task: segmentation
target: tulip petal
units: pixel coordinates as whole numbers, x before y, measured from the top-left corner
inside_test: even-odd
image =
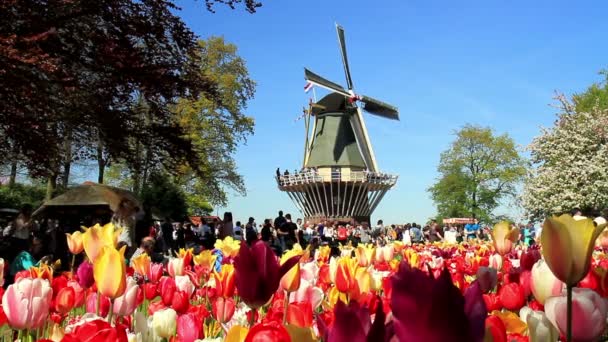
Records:
[[[567,283],[571,283],[571,279],[569,279],[573,267],[571,259],[570,259],[573,252],[571,238],[565,225],[556,218],[548,218],[544,221],[541,236],[541,243],[543,247],[542,251],[545,261],[554,275],[559,279]]]

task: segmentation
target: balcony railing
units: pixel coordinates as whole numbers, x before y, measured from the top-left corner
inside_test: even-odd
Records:
[[[292,174],[276,176],[277,181],[280,187],[323,182],[361,182],[388,185],[394,185],[399,176],[380,172],[358,171],[332,170],[331,172],[321,173],[315,170],[307,170]]]

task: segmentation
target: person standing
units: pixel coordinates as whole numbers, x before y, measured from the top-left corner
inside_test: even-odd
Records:
[[[283,239],[282,247],[284,251],[292,248],[297,241],[296,233],[297,229],[297,225],[292,222],[290,214],[285,215],[286,222],[280,227],[278,232]]]
[[[232,237],[234,234],[234,232],[233,217],[231,212],[225,212],[224,215],[224,219],[220,227],[218,234],[219,239],[223,239],[228,236]]]

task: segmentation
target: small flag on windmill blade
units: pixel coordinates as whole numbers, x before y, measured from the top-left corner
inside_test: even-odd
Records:
[[[305,93],[306,93],[312,89],[314,85],[312,82],[307,82],[304,88]]]

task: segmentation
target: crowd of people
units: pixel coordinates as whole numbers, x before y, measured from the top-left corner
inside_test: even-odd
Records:
[[[491,240],[490,227],[477,224],[455,225],[441,225],[433,219],[425,225],[414,223],[385,225],[381,219],[373,226],[366,222],[356,223],[346,223],[328,220],[314,223],[297,218],[279,211],[275,219],[265,219],[259,225],[253,216],[242,222],[234,220],[232,213],[226,212],[222,220],[210,221],[202,220],[198,225],[191,222],[174,222],[169,219],[153,222],[150,226],[137,228],[139,246],[131,246],[128,258],[144,253],[149,254],[154,262],[163,262],[182,248],[193,248],[197,254],[201,250],[214,248],[216,240],[228,237],[250,244],[254,241],[261,240],[274,250],[278,256],[298,243],[301,247],[314,249],[323,245],[329,245],[335,253],[339,255],[339,246],[349,244],[355,247],[360,243],[382,245],[401,240],[405,244],[416,244],[441,241],[460,243],[474,239]],[[73,232],[76,228],[67,229],[53,220],[39,222],[31,218],[31,208],[25,206],[16,218],[3,228],[0,240],[4,246],[0,252],[0,258],[4,258],[7,269],[5,273],[9,277],[40,262],[61,260],[64,265],[69,265],[69,253],[65,239],[65,232]],[[541,232],[531,224],[519,226],[522,244],[534,244]]]

